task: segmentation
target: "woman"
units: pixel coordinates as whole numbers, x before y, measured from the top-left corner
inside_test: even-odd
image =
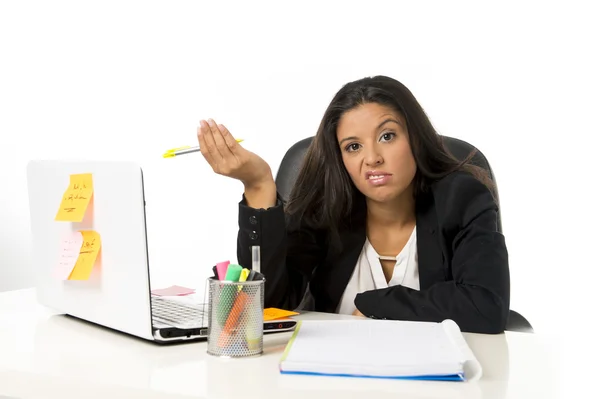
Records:
[[[299,306],[309,286],[316,311],[361,315],[373,318],[424,321],[454,320],[464,332],[497,333],[504,331],[508,313],[510,296],[508,258],[504,238],[497,230],[497,205],[490,189],[491,182],[483,170],[454,158],[443,147],[440,138],[412,93],[402,83],[387,77],[380,76],[347,83],[335,96],[326,111],[308,152],[287,205],[279,198],[270,167],[263,159],[239,146],[225,126],[202,120],[197,134],[203,155],[216,173],[240,180],[245,187],[239,207],[238,262],[251,266],[251,245],[261,245],[261,270],[266,275],[265,306],[293,309]]]

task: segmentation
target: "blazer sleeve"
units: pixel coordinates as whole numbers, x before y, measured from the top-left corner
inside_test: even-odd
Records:
[[[447,246],[451,248],[453,254],[450,264],[453,280],[437,283],[425,290],[420,291],[402,286],[396,286],[364,292],[356,296],[355,305],[365,316],[374,318],[422,321],[441,321],[445,319],[452,319],[459,325],[462,331],[484,333],[500,333],[504,331],[509,312],[510,292],[508,257],[504,236],[497,231],[497,206],[488,188],[472,176],[464,174],[457,174],[440,185],[441,198],[436,198],[436,210]]]
[[[278,195],[276,206],[266,209],[257,209],[248,207],[244,196],[239,204],[237,248],[238,263],[248,269],[252,269],[251,248],[256,245],[260,246],[261,264],[261,273],[265,275],[265,292],[264,303],[265,307],[274,307],[290,310],[296,309],[301,303],[315,268],[322,262],[324,250],[322,241],[316,232],[305,227],[292,230],[287,228],[283,202]]]

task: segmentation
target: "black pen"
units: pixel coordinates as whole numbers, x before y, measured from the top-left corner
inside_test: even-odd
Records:
[[[256,281],[264,279],[264,275],[261,273],[257,272],[254,270],[250,270],[250,272],[246,280],[247,281]]]

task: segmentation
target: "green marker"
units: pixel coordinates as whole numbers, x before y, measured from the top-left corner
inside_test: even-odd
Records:
[[[220,326],[223,327],[228,317],[237,294],[237,286],[234,284],[224,284],[221,290],[217,312],[217,319]],[[229,263],[224,281],[238,282],[243,268],[239,265],[235,264],[230,264]]]
[[[231,281],[238,282],[242,271],[243,270],[242,266],[241,266],[237,264],[229,264],[227,270],[226,275],[224,281]]]

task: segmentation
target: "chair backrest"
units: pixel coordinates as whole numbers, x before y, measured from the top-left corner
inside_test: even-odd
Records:
[[[291,190],[295,183],[306,153],[314,137],[308,137],[299,141],[289,148],[282,160],[276,176],[276,183],[278,192],[284,201],[288,200]],[[483,153],[470,144],[462,140],[446,136],[442,136],[443,143],[451,154],[459,160],[463,160],[475,149],[476,153],[471,162],[487,171],[494,184],[494,195],[499,200],[495,179],[491,166]],[[499,232],[502,232],[502,227],[500,213],[500,208],[498,214],[497,227]]]

